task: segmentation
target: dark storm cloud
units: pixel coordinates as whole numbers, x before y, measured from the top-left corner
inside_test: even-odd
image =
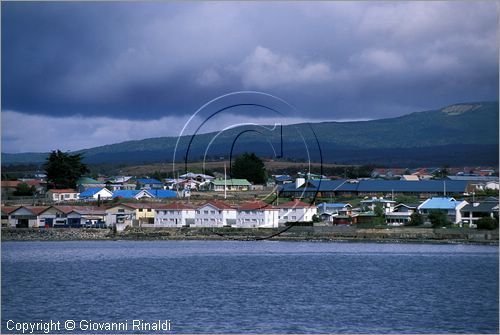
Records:
[[[205,102],[224,93],[242,90],[257,90],[277,95],[295,105],[302,112],[294,117],[323,120],[388,117],[459,102],[498,99],[498,4],[494,2],[322,2],[318,3],[278,2],[189,2],[185,3],[161,2],[20,3],[2,3],[2,111],[52,117],[99,116],[122,120],[139,119],[148,120],[189,115]]]

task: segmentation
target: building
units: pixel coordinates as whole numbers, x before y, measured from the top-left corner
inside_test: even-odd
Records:
[[[113,197],[113,193],[112,192],[105,188],[90,188],[79,194],[80,195],[80,199],[90,201],[99,200],[107,200],[112,198]]]
[[[125,190],[115,190],[112,195],[112,198],[135,199],[137,200],[145,198],[153,198],[153,196],[149,191],[145,190],[127,190],[123,189]]]
[[[47,199],[54,202],[73,201],[79,200],[79,192],[73,189],[51,189],[47,191],[46,196]]]
[[[462,224],[468,224],[475,227],[477,220],[483,217],[489,217],[498,219],[499,209],[499,202],[497,198],[489,198],[480,202],[476,201],[472,203],[468,204],[461,209],[462,219]]]
[[[210,183],[210,189],[215,190],[213,191],[223,192],[224,190],[229,191],[247,191],[250,189],[251,183],[247,181],[249,180],[243,179],[226,179],[228,180],[220,179],[213,179]]]
[[[8,223],[9,227],[24,228],[34,228],[43,227],[44,225],[40,225],[39,216],[41,212],[45,211],[48,207],[41,207],[21,206],[14,210],[9,214]]]
[[[210,201],[196,208],[195,213],[195,222],[193,226],[198,227],[221,227],[228,226],[230,227],[236,225],[237,214],[237,210],[231,206],[221,201]]]
[[[309,204],[303,202],[298,200],[294,200],[281,205],[276,206],[279,210],[278,218],[280,224],[284,224],[287,222],[311,222],[313,219],[313,215],[317,214],[317,210],[316,206]]]
[[[6,207],[2,206],[1,209],[1,226],[4,227],[8,226],[9,224],[9,217],[12,212],[19,208],[20,207]]]
[[[443,211],[447,214],[449,222],[453,224],[457,224],[462,225],[462,220],[461,209],[469,203],[463,200],[456,200],[450,197],[434,197],[426,200],[418,206],[418,211],[425,216],[425,220],[429,221],[428,220],[427,215],[432,211],[438,210]]]
[[[404,204],[402,203],[395,206],[392,212],[385,213],[386,223],[389,225],[397,226],[404,225],[408,224],[411,220],[411,215],[416,212],[419,204]]]
[[[363,207],[369,211],[375,211],[376,206],[380,206],[383,210],[384,214],[392,212],[394,209],[396,202],[392,200],[388,200],[383,198],[379,198],[373,197],[372,198],[367,200],[363,200],[360,202]]]
[[[164,183],[156,179],[150,178],[140,178],[136,180],[136,184],[138,189],[148,189],[146,190],[155,189],[163,189],[164,187]]]
[[[122,230],[128,226],[133,226],[136,222],[136,208],[131,207],[129,204],[117,204],[117,205],[110,207],[105,210],[106,219],[105,220],[107,225],[111,227],[116,226],[118,230]]]
[[[135,210],[134,217],[134,221],[135,219],[134,226],[136,222],[139,226],[148,225],[153,225],[155,220],[155,211],[154,209],[156,205],[151,203],[125,203],[123,205]]]
[[[177,193],[175,191],[171,190],[149,189],[151,190],[147,190],[147,191],[153,198],[160,199],[175,198],[177,197]]]
[[[425,180],[417,181],[372,179],[362,180],[338,179],[339,180],[314,179],[305,181],[303,178],[297,178],[296,183],[282,185],[280,189],[280,194],[289,197],[301,198],[305,197],[310,198],[317,197],[321,198],[341,196],[379,196],[387,197],[399,195],[411,195],[423,197],[437,196],[447,194],[465,194],[469,192],[469,181],[457,180]]]
[[[91,188],[103,188],[107,185],[103,182],[101,182],[89,177],[81,177],[77,182],[77,189],[80,193],[85,191]]]
[[[195,215],[196,211],[194,206],[188,204],[178,203],[171,203],[173,204],[157,205],[154,209],[155,213],[154,217],[154,227],[185,227],[194,226],[195,222]]]
[[[262,201],[252,201],[241,204],[238,208],[237,214],[236,223],[233,227],[242,228],[277,228],[279,224],[279,209]]]
[[[347,203],[328,203],[324,202],[317,205],[317,213],[320,217],[322,221],[332,223],[334,222],[334,218],[341,216],[347,217],[352,216],[352,206]]]

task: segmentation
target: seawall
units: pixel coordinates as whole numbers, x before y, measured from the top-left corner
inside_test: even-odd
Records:
[[[284,232],[280,229],[246,229],[224,228],[130,228],[120,233],[116,233],[108,229],[59,229],[55,228],[47,229],[13,229],[5,228],[1,230],[2,241],[54,241],[77,240],[255,240],[268,239],[283,241],[359,241],[441,243],[465,243],[498,244],[499,230],[492,231],[469,229],[400,228],[378,229],[365,229],[352,227],[293,227]]]

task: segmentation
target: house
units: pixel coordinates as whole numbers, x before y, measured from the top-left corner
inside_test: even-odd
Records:
[[[447,215],[449,221],[453,224],[462,224],[462,220],[461,209],[469,203],[463,200],[456,200],[451,197],[434,197],[428,199],[418,206],[418,211],[423,214],[426,219],[429,213],[434,210],[439,210],[444,211]]]
[[[179,178],[187,180],[195,180],[199,182],[204,182],[208,180],[209,181],[214,179],[214,177],[212,176],[200,173],[195,173],[189,172],[180,176],[179,177]]]
[[[140,179],[136,179],[136,184],[137,188],[150,190],[151,189],[163,189],[164,187],[164,183],[156,179],[150,178],[138,178]]]
[[[370,199],[360,201],[361,205],[370,211],[375,211],[376,206],[381,206],[383,210],[384,214],[392,212],[394,209],[396,202],[392,200],[388,200],[381,197],[379,198],[373,197]]]
[[[303,202],[299,200],[294,200],[284,204],[276,206],[279,210],[278,218],[281,225],[287,222],[307,222],[312,221],[313,215],[317,214],[317,210],[316,206],[309,204]]]
[[[106,218],[105,219],[107,225],[111,227],[116,226],[118,230],[122,230],[128,226],[133,226],[137,222],[136,217],[136,208],[131,207],[130,204],[126,205],[127,204],[120,204],[107,208],[105,211]]]
[[[331,223],[334,221],[334,217],[343,216],[347,217],[352,215],[352,206],[347,203],[327,203],[325,202],[317,205],[317,211],[322,221]]]
[[[401,176],[400,180],[411,181],[418,181],[421,179],[416,175],[404,175],[402,176]]]
[[[78,227],[101,228],[106,228],[106,212],[103,207],[83,206],[72,206],[66,215],[69,228],[70,227]]]
[[[112,198],[113,197],[113,193],[107,189],[105,188],[101,188],[97,187],[99,188],[90,188],[81,193],[80,194],[80,199],[89,201],[98,200],[107,200]]]
[[[114,176],[116,177],[112,177],[108,178],[105,182],[107,190],[108,189],[114,192],[118,190],[135,190],[136,187],[136,183],[132,182],[132,177],[130,176]]]
[[[103,182],[101,182],[89,177],[81,177],[77,182],[77,189],[79,192],[83,192],[91,188],[103,188],[107,185]]]
[[[55,227],[68,226],[67,217],[67,213],[71,210],[72,206],[50,206],[43,211],[39,213],[39,225],[42,227]]]
[[[411,215],[416,212],[419,204],[406,204],[402,203],[395,206],[392,212],[385,212],[386,224],[396,226],[404,225],[408,224],[411,220]]]
[[[79,199],[79,192],[73,189],[51,189],[47,191],[46,196],[47,199],[54,202],[73,201],[75,201]]]
[[[4,197],[11,195],[15,192],[19,184],[25,184],[29,186],[34,188],[35,194],[39,195],[43,195],[46,191],[46,187],[47,185],[45,181],[36,179],[23,179],[19,180],[12,181],[6,180],[1,180],[1,192]]]
[[[279,209],[268,204],[262,201],[252,201],[244,203],[239,206],[236,219],[236,224],[232,227],[243,228],[277,228],[279,224]]]
[[[229,191],[248,191],[250,188],[251,184],[248,180],[244,179],[226,179],[228,180],[220,179],[212,179],[210,189],[213,189],[214,191],[223,192],[224,190]]]
[[[462,221],[463,224],[468,224],[475,228],[477,220],[483,217],[489,217],[498,219],[499,209],[499,202],[497,198],[489,198],[485,200],[480,202],[476,201],[472,203],[468,204],[461,209]]]
[[[137,200],[145,198],[150,198],[154,197],[149,191],[145,190],[137,190],[133,189],[135,190],[115,190],[112,195],[112,198],[136,199]]]
[[[45,225],[41,225],[39,219],[39,214],[47,209],[47,207],[41,207],[21,206],[12,211],[9,215],[8,223],[9,227],[24,228],[35,228],[42,227]]]
[[[135,210],[135,219],[139,225],[140,226],[144,225],[145,224],[150,224],[150,225],[154,224],[155,215],[155,211],[154,209],[157,205],[149,203],[127,203],[123,204],[123,205]]]
[[[154,208],[155,213],[154,224],[155,227],[187,227],[195,225],[195,207],[191,205],[187,204],[179,203],[170,203],[172,204],[158,205]]]
[[[1,226],[3,227],[8,226],[9,222],[9,215],[15,210],[19,208],[20,207],[6,207],[2,206],[1,209]]]
[[[294,182],[293,181],[293,179],[291,176],[287,175],[276,175],[274,176],[275,184],[277,185],[281,185]]]
[[[237,210],[231,206],[221,201],[210,201],[196,208],[195,217],[195,222],[193,226],[198,227],[215,227],[232,226],[236,225],[237,214]]]

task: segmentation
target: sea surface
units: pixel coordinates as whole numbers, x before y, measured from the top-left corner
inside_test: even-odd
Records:
[[[151,330],[132,330],[133,320],[144,323],[168,323],[170,330],[157,332],[188,333],[499,333],[499,246],[366,243],[195,241],[76,241],[72,242],[5,242],[1,244],[2,333],[21,333],[11,328],[24,323],[60,322],[60,329],[51,325],[50,333],[83,333],[156,332]],[[82,323],[97,328],[120,322],[129,328],[118,331],[79,329]],[[74,331],[63,328],[68,319],[74,321]]]

